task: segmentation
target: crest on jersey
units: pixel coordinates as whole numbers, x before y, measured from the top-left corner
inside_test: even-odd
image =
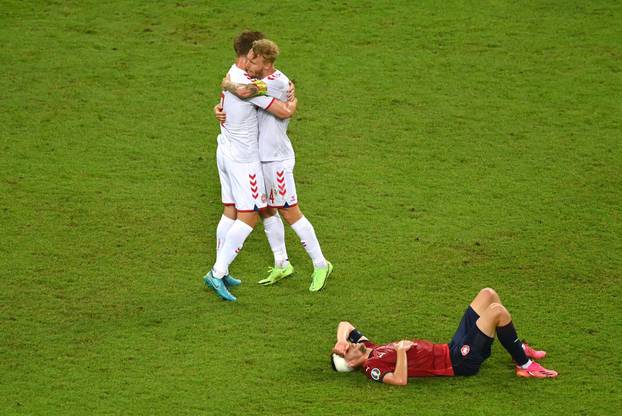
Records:
[[[380,378],[381,371],[377,368],[373,368],[370,373],[372,379],[376,381],[378,381]]]
[[[470,350],[470,346],[468,345],[463,345],[460,350],[463,357],[469,354]]]

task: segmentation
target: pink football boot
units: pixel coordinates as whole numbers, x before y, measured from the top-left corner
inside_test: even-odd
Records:
[[[528,368],[524,369],[517,365],[515,371],[517,376],[521,377],[532,378],[555,378],[558,374],[556,371],[547,369],[543,367],[539,364],[533,361]]]
[[[529,346],[527,343],[523,342],[523,348],[525,353],[528,358],[538,360],[543,358],[547,355],[546,351],[538,350],[536,350]]]

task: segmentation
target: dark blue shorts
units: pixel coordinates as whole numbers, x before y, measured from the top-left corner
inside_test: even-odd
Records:
[[[460,375],[467,376],[477,374],[482,363],[490,356],[492,343],[494,339],[489,337],[480,330],[475,323],[480,316],[469,306],[466,310],[456,331],[452,339],[449,344],[450,355],[455,375]]]

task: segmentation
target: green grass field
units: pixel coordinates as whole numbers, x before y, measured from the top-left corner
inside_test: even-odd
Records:
[[[318,415],[441,414],[486,415],[525,414],[612,415],[622,407],[622,301],[622,7],[619,2],[491,1],[470,2],[396,1],[321,2],[1,1],[0,15],[0,414],[129,414]],[[215,257],[215,230],[221,211],[215,152],[218,128],[211,111],[219,96],[219,83],[233,60],[232,39],[241,29],[260,29],[283,49],[276,65],[296,81],[300,106],[289,128],[297,154],[296,175],[302,209],[313,224],[335,271],[324,292],[308,293],[312,266],[290,227],[286,229],[288,249],[296,276],[268,289],[256,284],[273,260],[261,226],[252,234],[231,270],[244,281],[235,304],[220,301],[201,284]],[[362,374],[334,374],[327,363],[338,320],[348,319],[379,343],[413,337],[448,342],[469,300],[485,285],[496,288],[513,315],[520,336],[550,352],[543,364],[560,372],[558,380],[516,379],[509,357],[497,341],[478,377],[412,380],[404,389],[369,382]]]

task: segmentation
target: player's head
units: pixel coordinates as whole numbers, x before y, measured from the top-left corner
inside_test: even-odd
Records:
[[[347,363],[345,359],[341,356],[335,353],[331,353],[331,365],[334,371],[341,372],[350,372],[354,370],[354,368],[347,365]]]
[[[244,31],[237,36],[234,40],[233,47],[237,57],[245,57],[251,49],[255,41],[262,39],[266,36],[261,32],[255,31]]]
[[[273,69],[274,63],[280,52],[278,46],[273,42],[267,39],[261,39],[254,42],[247,56],[247,67],[246,69],[249,74],[256,77],[261,78],[268,75]]]
[[[251,49],[256,56],[261,56],[266,63],[274,63],[278,56],[280,52],[279,47],[273,41],[266,39],[260,39],[253,42]]]
[[[361,366],[365,361],[367,357],[367,350],[364,344],[360,343],[348,343],[345,354],[337,353],[334,350],[331,356],[331,365],[334,370],[340,372],[350,372]]]

